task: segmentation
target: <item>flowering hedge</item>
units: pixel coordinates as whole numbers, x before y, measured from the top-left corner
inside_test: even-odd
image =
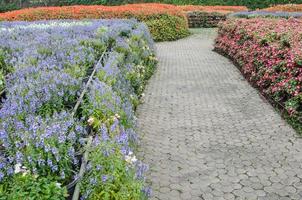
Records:
[[[276,18],[301,18],[302,16],[302,12],[292,12],[274,11],[270,11],[258,10],[256,11],[246,11],[233,13],[228,16],[229,17],[246,18],[255,18],[259,17]]]
[[[177,7],[183,11],[201,11],[209,13],[217,13],[226,14],[236,12],[244,11],[248,11],[248,8],[244,6],[210,6],[192,5],[186,5],[182,6],[179,6]]]
[[[106,5],[120,5],[130,3],[137,3],[158,2],[170,4],[181,5],[190,5],[192,4],[196,5],[217,6],[217,5],[222,6],[246,6],[250,9],[256,9],[270,7],[268,6],[279,4],[285,4],[289,2],[298,4],[302,2],[301,0],[292,0],[288,1],[284,0],[251,0],[247,1],[239,0],[45,0],[41,1],[35,0],[2,0],[0,3],[0,12],[2,12],[10,10],[14,10],[26,7],[49,6],[55,6],[78,5],[95,5],[99,4]]]
[[[4,13],[0,13],[0,20],[14,21],[18,21],[22,20],[27,21],[41,20],[56,19],[97,19],[126,18],[135,18],[146,23],[149,27],[154,40],[158,41],[175,40],[189,35],[187,21],[184,14],[174,5],[162,4],[135,4],[119,6],[102,6],[98,5],[92,6],[74,6],[52,7],[43,7],[24,9]]]
[[[291,12],[302,12],[302,4],[286,4],[284,5],[278,5],[263,9],[263,10],[267,11],[271,11],[275,12],[276,11]]]
[[[195,6],[191,5],[185,6],[177,6],[168,4],[152,3],[147,3],[143,4],[133,4],[118,6],[103,6],[99,5],[89,6],[74,6],[52,7],[43,7],[24,9],[0,14],[0,20],[17,21],[21,20],[30,21],[34,20],[57,19],[77,19],[120,18],[135,18],[146,23],[149,28],[154,40],[159,41],[175,40],[186,36],[189,34],[186,16],[186,12],[193,11],[201,11],[207,13],[211,13],[211,15],[220,17],[221,15],[239,11],[245,11],[248,9],[243,6]]]
[[[215,48],[218,51],[228,56],[238,63],[244,75],[262,91],[265,95],[284,107],[292,118],[301,120],[302,114],[302,92],[301,88],[302,82],[302,47],[301,49],[302,20],[296,19],[277,19],[257,18],[255,19],[232,19],[222,24],[219,30],[219,35],[216,41]]]
[[[24,22],[3,22],[0,27],[0,49],[7,54],[2,65],[7,66],[12,66],[12,71],[6,77],[6,93],[0,111],[0,199],[65,199],[72,191],[72,181],[80,182],[81,199],[146,199],[150,192],[145,185],[143,175],[147,168],[142,162],[138,161],[133,152],[137,137],[135,133],[135,117],[134,112],[147,80],[152,75],[156,62],[153,49],[153,42],[145,25],[132,20],[106,20],[104,21],[56,21]],[[96,73],[84,96],[79,108],[73,112],[75,106],[91,72],[95,66]],[[80,176],[80,165],[86,162],[84,176]]]

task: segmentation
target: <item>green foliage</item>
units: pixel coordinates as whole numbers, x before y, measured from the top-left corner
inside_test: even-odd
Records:
[[[152,34],[154,40],[157,41],[170,41],[178,39],[185,37],[189,35],[189,31],[187,26],[187,22],[185,18],[177,17],[178,16],[164,15],[156,15],[158,16],[151,17],[147,20],[145,22],[149,29]]]
[[[5,60],[7,56],[7,52],[5,50],[1,49],[0,50],[0,93],[5,87],[5,75],[6,75],[11,72],[12,72],[12,67],[5,62]]]
[[[67,196],[67,189],[56,182],[52,181],[47,178],[43,177],[39,177],[31,175],[23,175],[19,174],[21,175],[16,175],[9,181],[4,184],[0,184],[0,200],[17,200],[22,199],[27,200],[25,199],[36,200],[64,200]]]
[[[146,199],[146,195],[142,192],[143,184],[143,180],[135,178],[135,170],[128,165],[132,165],[129,160],[129,163],[125,160],[120,152],[115,150],[119,148],[117,144],[107,143],[102,142],[97,146],[90,152],[89,157],[88,172],[86,173],[82,182],[82,189],[84,196],[91,200],[100,200],[98,199],[107,200],[142,200]],[[90,190],[90,194],[86,194],[84,193]],[[115,132],[110,134],[116,134]]]

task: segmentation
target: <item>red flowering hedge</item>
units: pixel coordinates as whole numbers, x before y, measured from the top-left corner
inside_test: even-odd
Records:
[[[41,20],[56,19],[96,19],[103,18],[101,19],[118,18],[135,18],[146,23],[149,28],[154,40],[158,41],[175,40],[186,36],[189,34],[187,20],[183,12],[173,5],[152,3],[153,4],[132,4],[120,6],[103,6],[99,5],[91,6],[74,6],[52,7],[43,7],[23,9],[4,13],[0,13],[0,20],[14,21],[18,20],[27,21]]]
[[[215,49],[220,52],[227,55],[236,62],[241,69],[242,73],[256,86],[260,89],[260,91],[276,103],[285,108],[292,119],[295,119],[295,122],[301,121],[302,115],[302,36],[302,20],[296,19],[272,19],[257,18],[253,19],[231,19],[222,24],[219,29],[219,34],[215,44]]]

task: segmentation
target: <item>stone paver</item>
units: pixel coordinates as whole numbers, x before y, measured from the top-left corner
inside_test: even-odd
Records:
[[[188,38],[174,42],[157,43],[159,63],[158,70],[152,78],[145,92],[145,103],[138,108],[138,124],[140,132],[141,142],[140,156],[150,167],[148,178],[151,184],[153,191],[152,199],[168,200],[221,199],[259,199],[263,200],[290,199],[302,199],[302,141],[292,129],[268,103],[259,96],[256,90],[251,87],[232,63],[225,58],[212,51],[214,33],[207,32],[206,36],[195,34]]]

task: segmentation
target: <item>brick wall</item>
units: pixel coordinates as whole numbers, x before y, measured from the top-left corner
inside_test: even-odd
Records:
[[[204,28],[217,27],[217,26],[220,21],[224,21],[226,20],[226,16],[225,14],[215,13],[208,13],[200,11],[192,11],[194,12],[189,12],[186,14],[188,19],[189,27],[192,28]]]

